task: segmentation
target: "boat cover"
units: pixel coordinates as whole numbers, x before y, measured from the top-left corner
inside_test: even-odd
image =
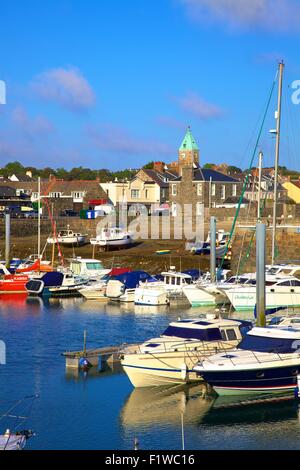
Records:
[[[26,444],[26,437],[23,435],[10,434],[9,436],[4,435],[0,435],[0,450],[20,450],[24,448]]]
[[[125,289],[132,289],[137,287],[140,281],[143,282],[147,281],[153,277],[145,271],[133,271],[131,272],[125,273],[117,276],[113,276],[112,279],[120,281],[125,287]]]

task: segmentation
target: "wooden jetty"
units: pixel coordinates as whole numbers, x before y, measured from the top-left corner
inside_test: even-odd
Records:
[[[101,371],[105,363],[110,364],[119,364],[121,360],[120,358],[122,349],[125,347],[137,346],[135,345],[124,344],[120,346],[111,346],[93,349],[85,349],[78,351],[67,351],[61,354],[65,357],[66,363],[66,368],[80,369],[81,365],[81,360],[86,359],[91,367],[97,367]]]

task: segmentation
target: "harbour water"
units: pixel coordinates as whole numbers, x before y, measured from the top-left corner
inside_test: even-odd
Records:
[[[202,386],[133,390],[132,386],[120,367],[100,373],[94,369],[88,372],[66,372],[64,359],[60,352],[82,348],[83,330],[88,331],[88,347],[102,346],[142,341],[161,332],[171,321],[183,317],[195,317],[207,311],[202,309],[173,309],[116,305],[85,301],[81,299],[51,299],[47,302],[38,299],[30,299],[20,296],[0,298],[0,339],[5,341],[7,349],[7,365],[0,365],[0,413],[9,407],[10,402],[28,395],[39,394],[26,426],[36,431],[36,436],[28,441],[28,449],[134,449],[134,438],[138,439],[141,450],[182,449],[181,430],[181,418],[183,413],[186,449],[300,449],[300,408],[296,400],[280,403],[261,404],[235,408],[217,409],[221,399],[206,395]],[[4,432],[7,423],[0,419],[0,430]]]

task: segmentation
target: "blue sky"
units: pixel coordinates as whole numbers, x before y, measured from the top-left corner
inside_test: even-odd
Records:
[[[285,73],[281,164],[299,169],[300,106],[291,103],[291,83],[300,78],[299,43],[300,0],[185,0],[43,0],[12,0],[1,4],[1,54],[0,77],[7,85],[7,105],[0,107],[0,166],[12,160],[20,160],[24,165],[105,168],[139,167],[149,160],[171,161],[177,159],[177,150],[189,124],[199,145],[201,163],[211,162],[232,164],[246,168],[250,160],[257,131],[257,124],[265,105],[279,59],[285,59]],[[265,154],[265,166],[273,165],[274,141],[267,131],[274,127],[275,93],[260,146]]]

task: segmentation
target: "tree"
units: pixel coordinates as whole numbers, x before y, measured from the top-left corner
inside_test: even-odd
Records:
[[[155,162],[151,161],[149,162],[143,166],[143,169],[153,169],[154,163]]]
[[[228,167],[228,173],[232,174],[235,173],[242,173],[242,170],[238,167],[231,165],[229,166]]]
[[[23,174],[25,169],[24,168],[24,167],[20,162],[16,161],[14,162],[9,163],[3,168],[7,171],[8,175],[19,174]]]

